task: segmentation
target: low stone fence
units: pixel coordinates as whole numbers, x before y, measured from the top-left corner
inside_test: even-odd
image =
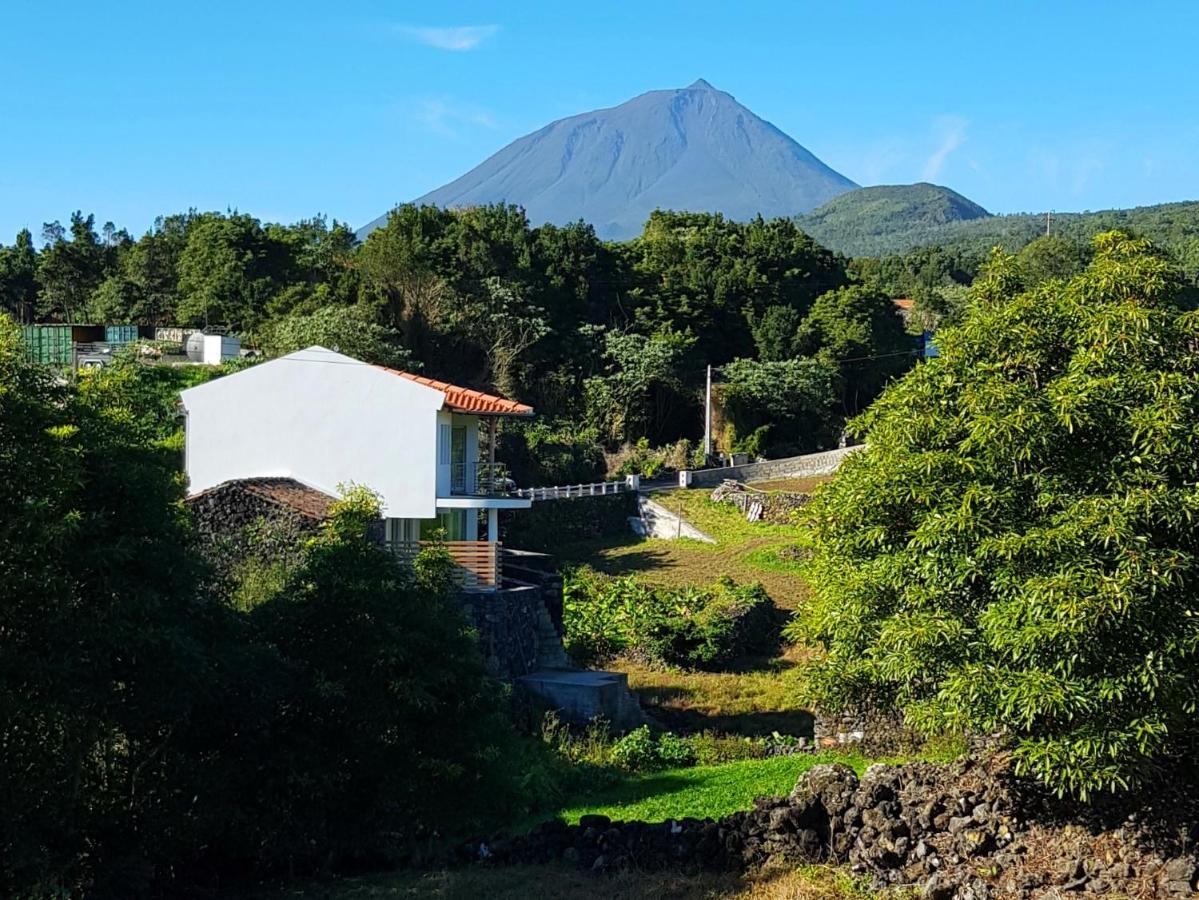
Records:
[[[1004,757],[995,754],[943,765],[921,762],[898,766],[874,765],[860,779],[847,766],[821,763],[801,777],[790,797],[758,799],[753,809],[714,820],[681,819],[657,823],[612,821],[606,816],[586,815],[573,827],[558,821],[544,823],[526,836],[464,847],[473,858],[505,863],[544,863],[562,859],[592,872],[631,867],[643,871],[672,869],[739,872],[775,860],[797,863],[831,862],[847,864],[875,890],[901,886],[929,900],[1060,897],[1064,891],[1143,898],[1192,896],[1199,876],[1196,854],[1196,816],[1192,802],[1179,791],[1167,799],[1156,793],[1151,809],[1133,796],[1107,810],[1061,800],[1031,782],[1013,776]]]
[[[823,452],[742,465],[689,471],[680,475],[680,485],[705,488],[718,486],[723,480],[733,480],[749,483],[780,478],[809,477],[831,474],[837,470],[846,456],[862,448],[864,444]]]

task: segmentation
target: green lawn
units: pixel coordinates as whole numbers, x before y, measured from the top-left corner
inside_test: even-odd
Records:
[[[634,776],[585,798],[561,811],[561,818],[576,824],[580,816],[587,814],[603,814],[615,820],[633,820],[655,822],[683,818],[717,818],[737,811],[750,809],[755,798],[762,796],[784,796],[790,793],[802,773],[821,762],[840,762],[851,766],[860,774],[870,762],[865,757],[852,753],[803,754],[663,771]]]
[[[653,499],[715,539],[715,545],[689,540],[640,539],[631,534],[568,545],[555,551],[563,562],[585,563],[610,574],[635,574],[647,581],[670,586],[709,583],[725,574],[741,583],[761,582],[778,605],[785,609],[796,609],[808,595],[808,589],[800,576],[798,563],[779,554],[800,539],[799,526],[748,522],[732,504],[719,504],[711,502],[709,489],[663,491],[654,494]]]

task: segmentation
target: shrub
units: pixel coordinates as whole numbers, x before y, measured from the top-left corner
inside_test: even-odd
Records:
[[[869,440],[808,507],[815,552],[807,573],[815,595],[797,630],[825,648],[807,678],[811,698],[829,709],[868,705],[899,708],[908,724],[927,734],[952,731],[1012,734],[1017,766],[1059,790],[1083,796],[1136,783],[1169,755],[1192,747],[1199,692],[1199,638],[1194,599],[1199,588],[1199,314],[1178,308],[1179,278],[1145,243],[1114,232],[1095,238],[1096,258],[1081,275],[1020,293],[1012,259],[999,256],[979,282],[963,323],[937,335],[941,354],[892,386],[857,426]]]
[[[645,585],[632,576],[611,577],[583,568],[568,572],[564,580],[564,614],[565,642],[568,653],[580,664],[598,664],[626,652],[651,662],[695,668],[721,669],[748,655],[769,654],[777,648],[781,627],[780,612],[760,585],[739,586],[727,577],[706,588],[668,588]]]
[[[662,768],[680,768],[693,765],[697,758],[690,739],[667,732],[655,737],[648,726],[643,725],[624,736],[613,745],[611,753],[612,761],[619,767],[628,771],[641,772]]]
[[[612,760],[619,766],[630,771],[645,771],[657,767],[659,763],[657,743],[648,726],[642,725],[619,739],[612,748]]]

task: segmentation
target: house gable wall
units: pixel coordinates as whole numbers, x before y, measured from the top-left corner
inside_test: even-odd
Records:
[[[187,411],[186,461],[190,492],[195,493],[233,479],[274,476],[290,477],[335,496],[339,484],[363,484],[382,495],[385,517],[428,518],[435,516],[437,464],[436,449],[438,412],[445,400],[442,392],[323,348],[310,348],[183,391],[182,400]]]

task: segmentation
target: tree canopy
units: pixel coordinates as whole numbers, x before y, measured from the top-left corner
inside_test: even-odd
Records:
[[[1199,690],[1199,524],[1199,315],[1179,308],[1180,280],[1175,270],[1145,242],[1114,231],[1095,238],[1093,261],[1078,275],[1023,291],[1014,259],[999,257],[979,284],[962,324],[938,335],[941,354],[892,385],[858,423],[868,447],[850,458],[808,510],[814,531],[810,577],[816,596],[799,629],[823,646],[824,654],[809,672],[808,688],[822,705],[893,705],[919,730],[1012,734],[1018,766],[1060,790],[1083,795],[1131,784],[1191,738]]]

